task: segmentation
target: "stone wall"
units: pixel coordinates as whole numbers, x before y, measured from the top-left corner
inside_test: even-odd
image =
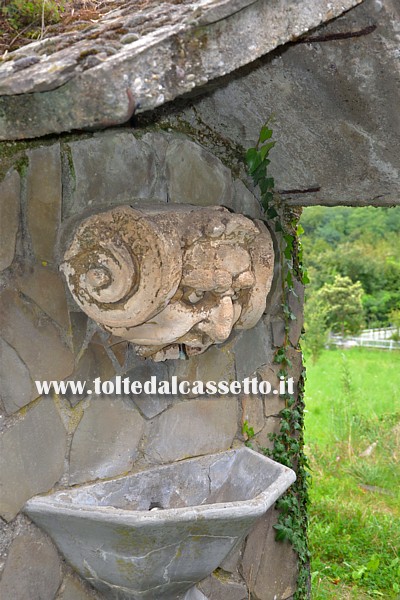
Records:
[[[185,360],[171,360],[159,363],[137,357],[127,342],[108,335],[82,313],[69,295],[57,268],[74,225],[90,213],[125,203],[141,207],[151,203],[185,203],[204,206],[221,205],[254,218],[260,217],[259,203],[239,177],[239,163],[229,158],[226,164],[182,133],[126,129],[3,146],[2,180],[0,184],[1,220],[0,252],[2,291],[0,297],[1,359],[0,482],[0,597],[6,600],[87,600],[101,597],[73,574],[48,538],[20,512],[25,502],[36,494],[146,469],[154,465],[243,446],[242,424],[246,420],[254,430],[253,448],[271,447],[268,433],[277,432],[282,401],[276,396],[245,396],[217,399],[139,396],[125,397],[37,397],[34,380],[103,380],[126,374],[136,380],[147,380],[152,374],[167,381],[173,375],[186,380],[230,380],[253,376],[277,383],[279,365],[273,364],[274,350],[282,344],[284,325],[281,315],[281,290],[278,259],[265,313],[254,329],[234,333],[224,345],[210,347],[205,353]],[[233,552],[217,572],[199,585],[210,600],[248,600],[249,592],[254,600],[287,600],[294,594],[297,571],[295,555],[288,543],[275,542],[273,526],[278,514],[273,507],[256,526],[242,547]],[[298,343],[301,330],[302,286],[296,282],[297,297],[292,296],[292,308],[297,316],[290,329],[292,375],[297,383],[303,368]]]

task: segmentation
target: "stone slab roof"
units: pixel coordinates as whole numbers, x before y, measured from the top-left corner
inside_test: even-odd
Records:
[[[231,72],[357,5],[361,0],[213,0],[171,0],[163,2],[156,0],[127,0],[99,20],[75,32],[68,32],[30,44],[7,55],[0,65],[0,140],[31,138],[72,130],[101,128],[124,123],[136,112],[151,110],[215,79]]]

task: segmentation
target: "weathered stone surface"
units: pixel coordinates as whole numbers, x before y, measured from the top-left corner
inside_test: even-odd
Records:
[[[202,206],[222,205],[228,207],[232,206],[233,185],[230,171],[214,156],[197,144],[189,140],[181,139],[174,139],[169,145],[166,154],[166,172],[169,198],[171,202],[180,203],[187,203]]]
[[[263,395],[265,416],[277,416],[284,407],[284,402],[279,394],[274,394],[273,390],[279,390],[280,380],[278,374],[281,368],[281,364],[272,364],[270,365],[264,365],[257,370],[260,381],[265,381],[270,383],[271,387],[271,393]]]
[[[48,398],[42,400],[28,411],[22,420],[18,421],[10,428],[2,432],[0,439],[0,515],[7,520],[13,519],[27,499],[38,493],[47,492],[58,480],[63,472],[64,460],[66,449],[66,432],[58,412],[52,400]]]
[[[0,518],[0,579],[5,566],[5,564],[9,551],[12,542],[15,537],[26,525],[27,520],[24,515],[20,514],[14,519],[10,522],[8,524],[4,519]]]
[[[165,183],[159,178],[156,166],[156,156],[154,150],[146,143],[137,139],[130,133],[118,131],[112,131],[86,139],[82,139],[68,144],[65,151],[69,153],[70,159],[70,172],[64,175],[64,181],[65,185],[63,210],[65,218],[90,207],[117,205],[127,203],[131,203],[133,199],[142,198],[150,198],[154,201],[165,202],[167,197]]]
[[[186,458],[225,450],[230,447],[238,428],[238,408],[236,399],[225,398],[209,400],[193,400],[179,403],[170,408],[150,423],[147,433],[148,442],[144,454],[152,461],[159,463],[166,463]],[[195,423],[195,429],[189,425]]]
[[[234,547],[233,547],[231,551],[228,555],[220,565],[220,568],[228,573],[237,575],[239,566],[241,562],[242,556],[243,542],[241,542]]]
[[[168,395],[160,395],[156,393],[143,393],[139,394],[130,394],[130,398],[138,408],[145,418],[150,419],[167,409],[172,403],[172,397]],[[147,381],[151,381],[152,376],[156,378],[155,387],[157,390],[157,383],[170,380],[168,369],[165,363],[155,363],[143,360],[135,364],[134,368],[126,373],[126,377],[129,377],[130,381],[139,381],[143,384]]]
[[[154,149],[157,159],[157,165],[158,177],[166,183],[165,172],[165,165],[166,153],[168,148],[169,142],[173,139],[174,135],[173,133],[168,133],[164,131],[152,131],[145,133],[140,139]]]
[[[236,360],[237,379],[241,380],[252,375],[261,364],[272,362],[273,354],[273,350],[271,346],[271,338],[270,329],[262,318],[255,327],[250,330],[243,331],[234,342],[233,347]]]
[[[272,507],[263,518],[257,522],[247,539],[243,560],[243,573],[248,587],[255,599],[260,600],[288,600],[294,593],[296,589],[297,571],[297,556],[288,542],[276,542],[273,526],[277,521],[278,512]]]
[[[33,383],[30,376],[29,371],[14,349],[2,339],[0,337],[0,397],[3,402],[4,408],[7,414],[11,414],[18,410],[27,404],[37,396],[36,388]]]
[[[295,348],[298,344],[302,332],[304,317],[303,313],[304,299],[304,285],[294,279],[293,282],[293,290],[289,296],[289,307],[296,318],[290,322],[289,333],[289,340]]]
[[[118,374],[122,374],[125,373],[130,364],[129,359],[129,344],[125,341],[114,343],[107,348],[109,356]]]
[[[282,319],[275,319],[271,321],[272,341],[273,345],[277,348],[284,346],[285,336],[285,321]]]
[[[56,550],[48,537],[43,534],[39,529],[32,527],[27,531],[19,534],[13,541],[0,582],[0,597],[5,599],[28,600],[53,600],[61,582],[61,574],[60,561]]]
[[[242,408],[242,423],[247,422],[249,426],[253,428],[254,432],[257,433],[263,428],[264,424],[264,409],[263,402],[262,398],[256,395],[248,395],[244,394],[240,397]]]
[[[210,600],[248,600],[249,595],[246,586],[242,583],[231,581],[227,578],[216,577],[215,575],[211,575],[197,586]]]
[[[254,146],[263,122],[270,114],[274,114],[274,137],[279,141],[271,154],[270,173],[274,176],[276,190],[283,192],[282,201],[298,205],[391,205],[399,203],[400,143],[398,106],[400,72],[398,56],[397,24],[399,20],[399,3],[395,0],[365,0],[362,4],[307,36],[309,43],[295,44],[255,62],[253,70],[247,69],[202,98],[192,100],[195,112],[190,108],[178,115],[180,120],[191,121],[191,116],[206,123],[211,129],[246,148]],[[362,36],[318,41],[311,40],[346,33],[365,31],[375,24],[376,30]],[[300,8],[308,10],[302,2]]]
[[[71,33],[63,37],[64,43],[59,43],[53,38],[42,40],[14,52],[0,70],[0,93],[5,94],[0,102],[1,115],[0,128],[0,139],[17,139],[88,127],[106,127],[127,121],[135,111],[149,110],[254,60],[258,57],[357,4],[358,0],[309,0],[300,4],[292,0],[272,4],[261,0],[221,0],[217,2],[174,3],[162,4],[154,0],[137,12],[135,0],[130,0],[120,9],[110,12],[97,23],[82,31]],[[15,62],[27,53],[40,59],[24,69],[14,70]],[[127,28],[134,38],[126,37]]]
[[[263,218],[263,212],[259,200],[254,196],[240,179],[236,179],[233,184],[233,193],[232,206],[235,212],[241,213],[251,218],[255,218],[259,219]]]
[[[48,146],[39,147],[27,152],[29,163],[26,182],[27,190],[27,223],[34,253],[38,261],[54,262],[54,254],[57,231],[61,217],[61,204],[62,192],[60,146],[58,142]]]
[[[62,588],[58,596],[57,595],[57,600],[101,600],[99,594],[91,590],[78,579],[78,578],[68,574],[64,579]]]
[[[74,353],[77,356],[81,350],[85,340],[88,322],[88,318],[86,314],[80,311],[72,311],[69,313],[69,317],[71,324],[72,341]]]
[[[115,370],[111,361],[104,347],[99,344],[90,343],[80,358],[75,370],[68,380],[77,382],[80,381],[86,383],[84,396],[80,396],[72,393],[68,394],[68,400],[72,406],[75,406],[83,397],[87,395],[88,390],[93,390],[94,380],[99,377],[101,381],[110,380],[115,374]]]
[[[62,380],[73,372],[73,359],[72,354],[60,339],[60,334],[56,327],[42,315],[34,304],[26,302],[16,292],[6,291],[0,296],[0,328],[4,339],[13,347],[27,367],[32,380]]]
[[[205,353],[199,356],[194,364],[195,366],[195,373],[193,373],[193,380],[199,380],[204,382],[209,381],[216,381],[225,380],[229,382],[229,383],[235,380],[236,376],[235,365],[235,356],[230,347],[220,346],[222,347],[212,347]]]
[[[293,377],[295,385],[296,384],[301,374],[303,369],[302,354],[301,350],[292,348],[287,348],[287,357],[291,363],[291,365],[288,370],[289,377]]]
[[[19,225],[20,197],[20,177],[17,171],[11,169],[0,184],[0,272],[10,266],[13,260],[15,251],[16,237]]]
[[[196,381],[206,382],[209,381],[226,381],[230,383],[236,379],[235,361],[235,357],[230,344],[226,344],[219,347],[211,347],[203,354],[192,357],[188,360],[182,360],[168,361],[169,371],[170,375],[176,375],[179,381],[188,381],[192,384]],[[198,395],[193,391],[188,394],[188,398],[195,397]]]
[[[29,272],[19,278],[16,285],[21,292],[32,300],[49,316],[59,325],[67,331],[70,327],[69,316],[66,297],[66,291],[62,280],[58,273],[50,270],[49,268],[37,265]]]
[[[273,447],[273,443],[268,436],[273,433],[278,433],[280,429],[281,418],[276,417],[272,416],[266,418],[265,424],[263,428],[253,439],[259,449],[266,448],[271,450]]]
[[[138,446],[143,430],[143,419],[135,408],[122,399],[113,399],[105,397],[94,397],[85,411],[72,440],[70,456],[70,466],[69,483],[73,484],[120,474],[131,469],[138,452]]]

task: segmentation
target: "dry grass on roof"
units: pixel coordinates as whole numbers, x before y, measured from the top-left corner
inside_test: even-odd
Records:
[[[35,41],[79,28],[83,28],[99,21],[103,15],[127,3],[123,0],[0,0],[0,56]]]

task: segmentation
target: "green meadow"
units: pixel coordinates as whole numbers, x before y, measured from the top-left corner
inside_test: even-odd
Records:
[[[348,350],[325,350],[314,366],[309,359],[307,366],[306,405],[306,447],[312,474],[309,538],[312,557],[312,587],[314,600],[343,599],[361,600],[368,598],[400,599],[400,352],[353,348]]]

